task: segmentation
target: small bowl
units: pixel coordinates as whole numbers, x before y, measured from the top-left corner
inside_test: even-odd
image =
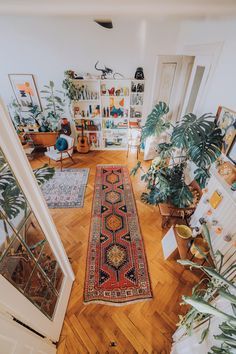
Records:
[[[192,237],[192,232],[191,228],[187,227],[189,226],[183,225],[176,225],[175,227],[176,233],[179,237],[184,239],[188,239]]]

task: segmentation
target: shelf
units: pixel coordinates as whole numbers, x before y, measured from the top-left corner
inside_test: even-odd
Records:
[[[99,97],[98,99],[89,99],[77,100],[73,100],[73,103],[90,102],[99,102],[100,101]]]
[[[140,80],[136,79],[129,79],[133,82],[145,82],[145,79]]]
[[[115,117],[117,118],[111,117],[102,117],[102,119],[112,119],[116,120],[121,119],[127,119],[128,121],[129,117]]]
[[[74,120],[89,120],[102,119],[102,117],[100,116],[96,117],[92,117],[94,118],[86,117],[73,117]]]
[[[128,129],[128,125],[127,127],[112,128],[103,128],[103,131],[114,131],[123,130],[127,130]]]
[[[93,122],[99,130],[84,130],[84,135],[95,134],[99,143],[99,147],[94,148],[91,150],[127,150],[128,142],[128,134],[130,129],[139,127],[133,126],[143,119],[143,116],[139,117],[134,116],[135,112],[142,114],[143,110],[143,103],[140,104],[144,97],[144,92],[132,92],[131,90],[133,86],[142,87],[138,83],[145,87],[144,80],[122,78],[110,78],[106,79],[96,78],[71,79],[74,83],[80,98],[71,102],[71,108],[74,108],[73,113],[75,113],[73,119],[79,130],[76,131],[77,136],[82,134],[81,123],[82,119],[88,129],[93,127],[85,123],[94,121]],[[113,100],[119,102],[124,100],[124,106],[122,112],[128,116],[103,116],[104,109],[109,109],[108,114],[110,114],[110,102]],[[79,91],[83,85],[88,93],[93,93],[93,96],[86,96],[86,92],[84,93],[84,97],[96,97],[96,99],[82,99],[83,96],[79,95]],[[123,145],[105,146],[105,141],[116,141],[118,140],[125,144]],[[84,115],[89,113],[89,106],[91,104],[93,113],[98,112],[99,111],[99,115],[81,117],[81,111]],[[113,86],[115,91],[109,91],[114,94],[110,95],[108,89],[112,88]],[[131,105],[131,102],[139,102],[140,103]],[[96,106],[98,106],[99,110],[95,110]],[[133,115],[132,119],[130,116],[131,112]],[[115,94],[121,92],[119,96]],[[76,106],[81,109],[76,110]],[[121,89],[119,92],[115,90]]]
[[[102,98],[128,98],[131,96],[128,95],[124,95],[126,96],[122,95],[101,95]]]
[[[85,81],[90,82],[97,82],[99,84],[98,80],[99,81],[101,79],[97,78],[91,79],[93,78],[89,79],[70,79],[71,81],[76,82],[87,82]]]

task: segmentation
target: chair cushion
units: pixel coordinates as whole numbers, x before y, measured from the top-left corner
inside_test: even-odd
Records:
[[[67,149],[68,148],[68,144],[67,140],[61,137],[59,138],[58,139],[56,143],[56,149],[59,151],[63,151]]]

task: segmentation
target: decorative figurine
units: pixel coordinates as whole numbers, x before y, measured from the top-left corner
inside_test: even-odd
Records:
[[[135,79],[138,80],[144,80],[144,74],[143,69],[142,67],[138,67],[136,70],[135,75]]]

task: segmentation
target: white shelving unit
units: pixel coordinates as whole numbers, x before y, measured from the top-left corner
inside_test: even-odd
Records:
[[[92,150],[126,150],[127,148],[129,129],[138,127],[138,122],[141,122],[143,118],[143,101],[145,84],[145,80],[125,79],[72,79],[73,82],[77,89],[77,99],[72,102],[72,107],[73,117],[78,135],[80,135],[82,123],[84,126],[84,132],[88,137]]]

